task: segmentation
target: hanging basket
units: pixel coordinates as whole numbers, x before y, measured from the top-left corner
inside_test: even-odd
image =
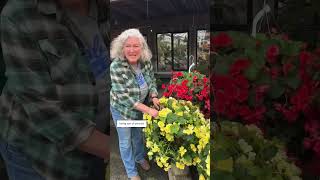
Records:
[[[160,167],[167,171],[174,168],[169,174],[170,177],[180,176],[189,177],[192,179],[188,166],[195,166],[199,174],[199,178],[209,180],[210,178],[210,146],[209,142],[210,138],[210,121],[204,118],[204,115],[200,112],[199,107],[192,104],[192,102],[183,100],[177,100],[171,97],[167,98],[163,97],[159,99],[160,103],[160,109],[158,117],[154,118],[147,114],[144,114],[144,119],[147,120],[147,126],[143,129],[146,140],[146,146],[148,150],[148,156],[150,160],[154,160],[157,164]]]

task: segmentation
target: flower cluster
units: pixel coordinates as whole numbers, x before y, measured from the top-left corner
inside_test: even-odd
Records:
[[[214,124],[212,152],[213,152],[212,156],[213,172],[211,176],[215,179],[281,179],[300,180],[301,170],[289,160],[285,152],[284,146],[275,141],[271,141],[264,138],[260,129],[254,125],[243,125],[237,122],[225,121],[220,124],[220,129]]]
[[[173,97],[177,99],[187,100],[188,101],[192,101],[195,105],[199,105],[200,107],[201,112],[205,115],[206,118],[209,118],[210,114],[210,107],[209,86],[209,82],[208,78],[204,75],[196,71],[190,73],[184,72],[176,72],[174,73],[170,82],[168,85],[163,84],[162,87],[166,91],[162,94],[166,97]]]
[[[217,48],[223,48],[231,46],[233,41],[232,40],[230,36],[226,33],[224,32],[222,32],[218,35],[220,36],[216,36],[212,37],[210,44],[211,44],[211,49],[213,50]]]
[[[239,121],[246,124],[256,124],[269,136],[279,138],[286,143],[290,152],[305,159],[304,152],[312,152],[315,156],[320,157],[320,119],[318,115],[320,114],[320,57],[319,50],[308,49],[306,45],[300,42],[292,41],[281,36],[267,36],[263,34],[257,34],[256,38],[251,37],[243,33],[235,32],[215,33],[212,38],[215,65],[211,79],[212,87],[212,92],[215,100],[213,105],[216,112],[219,117],[223,117],[229,120]],[[305,149],[298,147],[302,145]]]
[[[247,59],[236,59],[234,63],[231,65],[229,73],[224,75],[218,75],[213,76],[213,81],[214,95],[215,99],[214,104],[215,111],[219,114],[223,114],[230,119],[233,119],[237,117],[241,117],[246,123],[254,123],[263,119],[263,115],[266,111],[266,107],[261,103],[259,103],[262,99],[265,92],[268,87],[264,85],[260,85],[253,88],[253,91],[255,91],[255,106],[251,108],[248,106],[248,102],[250,86],[248,80],[241,72],[250,65],[250,61]]]
[[[144,114],[144,119],[147,120],[147,126],[143,129],[146,139],[146,146],[148,149],[148,155],[149,159],[154,159],[159,167],[160,167],[167,171],[174,165],[179,169],[183,169],[187,166],[196,166],[199,173],[199,179],[210,179],[210,125],[209,120],[205,119],[204,115],[200,112],[198,107],[193,105],[190,101],[181,100],[177,100],[171,97],[170,98],[162,97],[160,100],[161,109],[157,118],[152,118],[149,114]]]

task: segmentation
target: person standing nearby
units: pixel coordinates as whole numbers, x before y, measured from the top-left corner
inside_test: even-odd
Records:
[[[109,61],[107,54],[96,54],[100,52],[107,52],[102,37],[98,31],[97,19],[97,1],[81,0],[9,0],[1,13],[1,45],[6,71],[7,80],[0,98],[0,153],[5,161],[8,174],[10,179],[25,180],[88,180],[94,177],[104,177],[104,172],[96,170],[100,163],[109,159],[109,136],[103,132],[106,127],[99,127],[97,122],[99,102],[99,93],[97,87],[99,82],[107,82]],[[84,21],[88,24],[78,24]],[[98,42],[95,47],[93,42]]]
[[[158,110],[154,109],[159,107],[159,103],[158,94],[151,61],[152,54],[144,38],[138,29],[129,29],[124,31],[111,42],[111,56],[112,62],[110,68],[111,83],[110,100],[110,108],[114,123],[117,124],[117,121],[122,120],[142,120],[142,113],[147,113],[154,117],[158,117]],[[144,170],[149,170],[150,166],[147,160],[144,159],[145,153],[143,139],[142,128],[132,127],[116,127],[118,135],[120,152],[128,177],[132,180],[141,180],[136,167],[136,163],[140,164]],[[154,108],[148,107],[144,102],[149,99],[153,102]]]

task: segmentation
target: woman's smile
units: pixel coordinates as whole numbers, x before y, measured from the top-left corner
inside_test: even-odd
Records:
[[[139,38],[135,37],[129,37],[126,41],[124,45],[124,54],[126,58],[130,64],[136,64],[140,58],[141,56],[141,44]]]

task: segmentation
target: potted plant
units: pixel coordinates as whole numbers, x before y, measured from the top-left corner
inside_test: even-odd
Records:
[[[157,165],[167,171],[174,166],[182,170],[189,166],[195,165],[199,173],[199,180],[210,179],[210,123],[200,111],[198,107],[192,104],[192,102],[184,100],[177,100],[171,97],[167,98],[163,96],[160,100],[161,109],[157,118],[154,118],[147,114],[144,114],[144,119],[147,120],[147,126],[143,130],[145,134],[146,142],[146,146],[148,149],[149,160],[154,159]]]
[[[212,91],[214,98],[213,107],[218,116],[226,120],[236,121],[245,124],[255,124],[263,131],[267,138],[271,138],[276,137],[285,143],[288,156],[293,159],[296,159],[295,163],[306,170],[304,173],[319,174],[320,163],[320,121],[319,117],[320,111],[320,103],[319,99],[320,95],[320,53],[319,49],[309,49],[305,43],[289,40],[287,36],[278,34],[273,34],[268,36],[264,34],[259,34],[254,38],[246,34],[238,32],[222,32],[218,33],[214,33],[211,40],[211,49],[215,65],[211,79],[212,87]],[[313,165],[308,164],[313,161]],[[318,159],[318,161],[311,160]]]
[[[271,180],[269,179],[278,180],[300,180],[301,171],[294,163],[289,160],[286,154],[284,146],[276,140],[268,140],[264,138],[261,130],[253,124],[249,125],[244,125],[238,122],[226,121],[222,121],[219,128],[215,123],[212,133],[213,138],[212,151],[212,157],[211,159],[213,168],[212,179],[237,180],[245,179],[256,180]]]
[[[196,71],[194,71],[189,73],[187,72],[174,72],[169,84],[163,84],[162,87],[164,90],[163,96],[168,97],[173,97],[177,99],[180,99],[190,101],[195,105],[198,105],[201,111],[205,116],[206,118],[210,118],[210,97],[209,82],[210,84],[208,77]]]

